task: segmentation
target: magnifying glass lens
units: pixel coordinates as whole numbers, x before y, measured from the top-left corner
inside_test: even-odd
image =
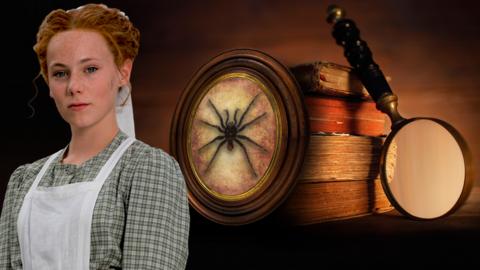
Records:
[[[417,119],[402,127],[395,135],[388,147],[386,158],[386,168],[387,187],[397,203],[401,208],[413,216],[426,219],[439,217],[450,211],[458,201],[465,184],[465,164],[462,151],[456,139],[444,126],[432,120]]]

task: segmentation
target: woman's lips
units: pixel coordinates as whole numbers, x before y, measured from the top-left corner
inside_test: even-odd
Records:
[[[76,104],[72,104],[68,106],[68,108],[74,111],[80,111],[85,109],[89,104],[85,103],[74,103]]]

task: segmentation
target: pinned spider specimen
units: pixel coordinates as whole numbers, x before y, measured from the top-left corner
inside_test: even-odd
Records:
[[[267,113],[265,112],[246,123],[242,123],[249,111],[257,99],[259,94],[257,94],[248,105],[244,112],[241,115],[239,120],[237,122],[237,115],[241,109],[235,109],[234,113],[233,120],[230,120],[230,115],[228,110],[224,110],[226,116],[225,120],[216,107],[209,98],[208,103],[215,113],[219,120],[219,124],[213,124],[203,120],[198,120],[209,127],[217,129],[222,134],[217,136],[198,149],[201,151],[215,142],[220,141],[212,157],[206,166],[205,173],[209,170],[211,165],[221,148],[226,144],[229,151],[233,150],[236,143],[242,150],[252,173],[257,178],[257,174],[253,166],[246,147],[243,143],[249,143],[259,148],[265,152],[269,152],[265,148],[247,136],[240,133],[265,117]]]

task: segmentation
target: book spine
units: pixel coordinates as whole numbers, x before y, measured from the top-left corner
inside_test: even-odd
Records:
[[[349,67],[327,62],[314,62],[312,63],[298,65],[290,68],[290,70],[298,82],[300,87],[305,94],[320,94],[332,96],[357,98],[362,99],[371,99],[367,91],[356,75],[351,70]]]
[[[368,136],[382,136],[386,134],[386,118],[384,114],[377,110],[374,102],[370,101],[356,101],[339,98],[329,97],[315,97],[305,96],[304,101],[308,112],[310,124],[310,129],[311,133],[317,133],[321,132],[332,133],[343,133]]]
[[[300,65],[290,68],[290,70],[293,74],[303,92],[307,94],[316,93],[322,87],[319,83],[318,76],[317,77],[318,72],[315,64],[307,64],[303,65]]]

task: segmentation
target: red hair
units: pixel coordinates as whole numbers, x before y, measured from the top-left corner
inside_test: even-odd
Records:
[[[46,16],[39,28],[37,35],[37,41],[33,48],[37,55],[43,77],[48,83],[48,71],[46,55],[48,45],[52,37],[56,34],[65,31],[76,29],[82,29],[95,31],[101,34],[105,39],[109,48],[113,55],[116,65],[120,67],[126,59],[134,60],[138,52],[140,41],[140,31],[133,25],[125,14],[116,8],[110,8],[102,4],[88,4],[75,9],[66,11],[62,9],[58,9],[51,12]]]

